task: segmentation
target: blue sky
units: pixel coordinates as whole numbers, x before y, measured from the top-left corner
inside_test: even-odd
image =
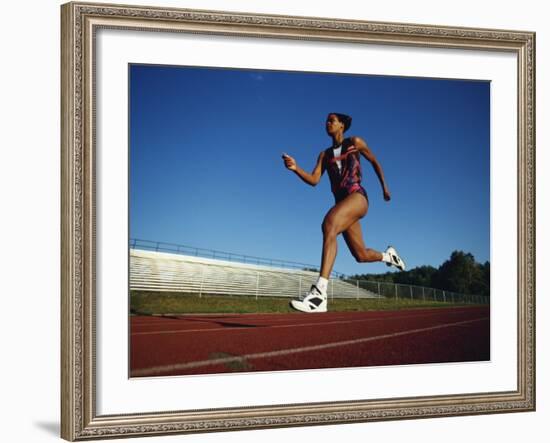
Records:
[[[306,170],[311,171],[320,152],[332,144],[323,125],[329,112],[339,112],[351,115],[354,121],[346,136],[357,135],[365,139],[382,166],[392,197],[390,202],[383,201],[381,188],[371,165],[363,158],[363,185],[369,194],[370,208],[361,223],[366,244],[380,251],[390,244],[397,248],[409,268],[425,264],[438,266],[458,249],[473,253],[479,262],[489,260],[490,184],[490,84],[486,82],[454,80],[187,67],[130,65],[130,237],[177,243],[238,253],[316,264],[320,262],[322,235],[320,226],[324,216],[334,202],[326,173],[317,187],[310,187],[284,167],[280,153],[287,152]],[[334,270],[348,274],[388,271],[384,264],[357,264],[341,238]]]

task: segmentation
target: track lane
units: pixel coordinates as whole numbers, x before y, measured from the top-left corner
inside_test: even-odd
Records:
[[[155,328],[141,328],[147,321],[131,321],[131,360],[132,376],[167,375],[245,371],[266,371],[284,369],[302,369],[432,362],[485,360],[489,358],[489,309],[485,307],[436,309],[315,314],[277,314],[182,316],[163,323],[155,322]],[[422,336],[422,340],[411,342],[412,335]],[[245,357],[264,354],[261,358]],[[337,345],[346,342],[354,343],[349,345]],[[307,349],[300,352],[292,352],[297,349]],[[402,344],[407,343],[413,347],[409,348]],[[207,362],[197,366],[195,362]],[[151,368],[165,368],[160,371]]]
[[[405,318],[417,316],[438,315],[442,312],[441,307],[431,309],[418,309],[390,311],[344,312],[305,315],[300,313],[286,314],[202,314],[131,317],[131,324],[132,334],[141,335],[152,334],[167,331],[183,331],[187,330],[194,331],[198,329],[215,329],[221,325],[226,329],[230,329],[232,325],[237,329],[244,326],[262,326],[289,325],[305,323],[317,323],[322,324],[335,321],[349,321],[355,319],[380,319],[389,318],[394,319],[398,317]],[[477,308],[452,308],[447,310],[459,315]]]

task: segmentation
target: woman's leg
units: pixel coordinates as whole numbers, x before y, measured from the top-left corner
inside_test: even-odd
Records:
[[[353,193],[335,205],[326,215],[322,225],[323,235],[323,247],[321,267],[321,277],[329,279],[335,261],[337,250],[337,236],[349,228],[367,213],[368,207],[367,200],[360,193]]]
[[[382,261],[382,253],[366,247],[364,243],[360,222],[358,220],[347,229],[343,234],[347,245],[355,259],[359,262],[373,262]]]

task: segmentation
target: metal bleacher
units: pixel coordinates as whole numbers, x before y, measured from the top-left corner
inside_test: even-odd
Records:
[[[302,270],[289,269],[243,263],[171,253],[136,249],[130,249],[130,286],[131,290],[176,292],[181,294],[212,295],[240,295],[258,297],[295,297],[306,292],[319,273]],[[340,298],[374,298],[379,297],[375,293],[339,279],[330,279],[328,291],[329,297]]]

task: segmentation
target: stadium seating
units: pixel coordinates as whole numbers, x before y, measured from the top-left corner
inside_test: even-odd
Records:
[[[151,291],[164,291],[204,295],[244,295],[258,297],[266,296],[275,297],[295,297],[306,292],[319,274],[314,272],[271,267],[162,252],[130,249],[130,286],[132,290]],[[376,298],[378,294],[339,279],[330,279],[328,291],[329,297],[340,298]]]

